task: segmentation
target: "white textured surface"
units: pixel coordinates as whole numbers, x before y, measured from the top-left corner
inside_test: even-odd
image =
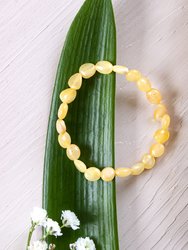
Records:
[[[139,69],[153,80],[155,86],[161,90],[165,98],[172,116],[172,137],[165,156],[159,162],[154,169],[132,179],[118,181],[117,188],[120,245],[120,250],[163,250],[184,250],[188,249],[188,131],[188,70],[188,4],[187,0],[163,0],[123,1],[113,0],[117,26],[118,52],[118,63]],[[0,250],[24,249],[29,221],[29,213],[33,205],[41,205],[41,193],[43,160],[46,130],[53,84],[61,49],[68,29],[83,0],[48,0],[44,1],[32,0],[0,0],[0,108],[1,112],[0,125],[0,222]],[[117,86],[116,139],[116,162],[118,166],[128,166],[139,160],[141,154],[147,150],[155,127],[151,119],[151,110],[142,96],[132,84],[125,84],[123,77],[118,77]]]

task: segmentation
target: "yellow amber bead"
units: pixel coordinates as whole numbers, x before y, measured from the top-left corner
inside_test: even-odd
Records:
[[[150,152],[152,156],[157,158],[158,157],[162,156],[164,153],[164,149],[165,151],[164,145],[159,143],[155,143],[157,144],[153,144],[150,149]]]
[[[125,74],[129,71],[127,67],[118,65],[114,65],[113,67],[113,71],[116,73],[121,74]]]
[[[166,142],[167,141],[168,141],[170,134],[168,130],[166,129],[160,129],[156,131],[154,135],[155,140],[159,143],[161,143],[161,144]]]
[[[159,104],[162,98],[161,94],[160,93],[157,89],[151,89],[150,91],[146,93],[147,98],[150,103],[155,104]]]
[[[62,103],[59,108],[58,111],[58,118],[62,120],[63,119],[66,117],[68,110],[68,105],[66,103]]]
[[[133,82],[137,82],[142,76],[140,72],[136,70],[130,70],[126,73],[126,77],[127,81]]]
[[[69,80],[68,83],[69,87],[76,90],[80,89],[82,84],[82,75],[79,73],[75,73],[77,74],[72,75]]]
[[[61,147],[65,148],[69,147],[71,143],[71,139],[70,135],[66,132],[62,134],[59,134],[58,139],[58,141]]]
[[[79,158],[81,153],[79,147],[77,145],[73,144],[72,144],[68,146],[66,152],[67,156],[70,160],[74,160],[73,161],[78,159]]]
[[[85,63],[87,64],[83,64],[80,68],[79,71],[81,74],[83,78],[87,79],[93,76],[96,72],[96,68],[94,64],[90,63]]]
[[[137,85],[138,89],[144,92],[147,92],[151,90],[151,86],[150,81],[146,78],[143,77],[141,78],[137,81]]]
[[[160,104],[159,104],[154,112],[154,119],[156,120],[160,120],[162,117],[167,111],[166,107],[164,106],[166,105]]]
[[[161,124],[163,129],[168,129],[170,125],[170,116],[167,114],[166,114],[162,117],[161,122]]]
[[[70,88],[68,88],[64,90],[60,93],[60,98],[62,102],[67,103],[67,104],[73,102],[76,97],[77,92],[75,91],[77,90]]]
[[[115,170],[114,169],[110,167],[108,167],[104,168],[101,172],[101,176],[102,180],[106,181],[107,182],[112,181],[114,178],[115,174]]]
[[[101,175],[101,173],[99,169],[95,167],[91,167],[87,169],[84,174],[85,178],[90,181],[96,181],[100,179]]]
[[[121,177],[126,177],[130,175],[131,175],[131,169],[129,168],[117,168],[115,171],[116,176]]]
[[[85,164],[83,164],[85,163],[79,160],[74,160],[74,164],[77,169],[81,172],[84,173],[85,172],[87,168]]]
[[[64,121],[59,119],[56,121],[56,129],[59,134],[63,134],[66,130],[66,126]]]
[[[131,171],[132,175],[139,175],[143,172],[145,167],[143,163],[138,163],[136,164],[131,167]]]
[[[145,168],[146,169],[150,169],[154,167],[155,163],[155,159],[152,155],[148,154],[145,154],[142,158],[142,163],[144,164]]]
[[[98,61],[96,65],[96,69],[99,73],[104,74],[110,74],[112,72],[113,68],[113,66],[110,62],[106,61],[99,61],[99,63]]]

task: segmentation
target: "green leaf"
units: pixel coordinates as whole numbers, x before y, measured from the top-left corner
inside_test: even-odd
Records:
[[[61,209],[69,209],[75,212],[81,221],[81,226],[80,230],[74,231],[70,229],[63,229],[63,237],[55,238],[51,237],[48,242],[53,242],[57,245],[57,250],[65,249],[69,249],[69,243],[75,242],[78,237],[91,237],[94,241],[98,250],[119,250],[118,243],[116,213],[115,188],[115,182],[106,183],[102,181],[94,182],[90,182],[86,181],[83,175],[77,171],[73,164],[66,156],[66,152],[58,145],[57,136],[55,125],[57,117],[57,111],[60,104],[59,96],[60,92],[68,86],[67,82],[70,76],[78,71],[80,66],[84,63],[89,62],[95,63],[100,60],[108,60],[115,64],[116,56],[116,36],[114,18],[112,5],[110,0],[86,0],[73,22],[67,36],[58,67],[51,107],[47,137],[44,170],[43,193],[43,205],[48,211],[49,217],[60,222]],[[69,111],[68,115],[65,119],[67,126],[67,130],[70,134],[73,142],[79,146],[81,150],[81,159],[89,166],[96,166],[100,168],[108,166],[114,166],[114,130],[115,76],[113,73],[109,75],[97,74],[89,80],[84,80],[82,87],[78,92],[77,98],[73,103],[69,105]]]

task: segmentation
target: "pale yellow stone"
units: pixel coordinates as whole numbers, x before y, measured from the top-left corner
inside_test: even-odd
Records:
[[[81,65],[80,69],[79,70],[79,71],[81,74],[83,78],[87,79],[93,76],[96,72],[96,68],[94,64],[90,63],[88,63]]]
[[[158,120],[162,120],[161,119],[167,111],[167,110],[164,104],[158,104],[158,105],[154,112],[154,119],[160,121]]]
[[[145,165],[142,163],[138,163],[134,165],[131,167],[132,176],[133,175],[139,175],[144,171]]]
[[[137,85],[138,89],[144,92],[147,92],[151,90],[151,84],[149,80],[147,78],[143,77],[141,78],[137,81]]]
[[[100,179],[101,175],[101,173],[99,169],[95,167],[91,167],[87,169],[84,174],[85,178],[90,181],[96,181]]]
[[[61,120],[65,118],[67,114],[68,110],[68,106],[67,103],[62,103],[59,108],[58,111],[58,118]]]
[[[127,67],[118,65],[114,65],[113,67],[113,71],[116,73],[121,74],[125,74],[129,71]]]
[[[132,174],[130,173],[132,173],[130,168],[117,168],[115,171],[116,176],[121,177],[126,177],[130,175]]]
[[[150,169],[154,167],[155,163],[155,159],[152,155],[148,154],[145,154],[142,158],[142,163],[144,164],[145,168],[146,169]]]
[[[104,74],[110,74],[112,72],[113,68],[113,66],[110,62],[106,61],[99,61],[99,63],[98,61],[96,65],[96,69],[99,73]]]
[[[68,104],[72,102],[73,102],[76,97],[77,93],[75,89],[69,88],[68,88],[64,90],[60,93],[60,98],[63,103],[67,103]]]
[[[161,122],[161,124],[163,129],[168,129],[170,125],[170,116],[167,114],[166,114],[162,117]]]
[[[101,179],[107,182],[112,181],[114,178],[115,174],[115,170],[111,167],[108,167],[104,168],[101,172]]]
[[[77,169],[81,172],[84,173],[85,172],[87,168],[84,162],[83,162],[79,160],[74,160],[74,164]]]
[[[69,147],[71,143],[71,139],[70,135],[66,132],[62,134],[59,134],[58,139],[58,141],[61,147],[65,148]]]
[[[159,104],[161,101],[162,97],[160,93],[157,89],[151,89],[150,91],[146,93],[147,98],[150,103],[155,104]]]
[[[82,84],[82,75],[79,73],[75,73],[77,74],[72,75],[69,80],[68,83],[69,87],[76,90],[80,89]]]
[[[66,126],[64,120],[58,119],[56,122],[56,129],[59,134],[63,134],[66,130]]]
[[[155,144],[153,144],[150,148],[150,152],[152,156],[157,158],[158,157],[162,156],[164,153],[165,149],[163,144],[157,143]]]
[[[81,153],[79,147],[77,145],[73,144],[72,144],[68,146],[66,152],[68,158],[73,161],[78,159],[79,158]]]
[[[142,76],[140,72],[136,70],[130,70],[126,73],[126,77],[127,81],[133,82],[137,82]]]
[[[155,140],[159,143],[163,144],[164,143],[169,140],[170,135],[169,131],[166,129],[159,129],[155,132],[154,136]]]

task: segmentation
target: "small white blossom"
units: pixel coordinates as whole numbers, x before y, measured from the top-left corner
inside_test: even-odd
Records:
[[[34,207],[32,212],[31,213],[31,219],[33,223],[37,225],[41,225],[46,221],[47,215],[47,211],[44,209],[38,207]]]
[[[79,229],[80,223],[80,222],[74,212],[73,212],[69,210],[64,210],[66,211],[62,211],[61,217],[62,223],[64,227],[69,227],[73,229],[74,230],[75,230]]]
[[[71,250],[96,250],[95,244],[94,244],[93,240],[92,240],[88,237],[84,238],[78,238],[78,240],[73,244],[71,244],[69,245]]]
[[[47,250],[48,248],[48,246],[46,242],[44,241],[34,241],[28,248],[28,250]]]
[[[53,219],[48,218],[44,224],[43,226],[45,227],[46,231],[47,234],[49,235],[53,235],[57,237],[57,236],[61,236],[62,235],[60,226],[59,225],[57,222],[52,220]]]

